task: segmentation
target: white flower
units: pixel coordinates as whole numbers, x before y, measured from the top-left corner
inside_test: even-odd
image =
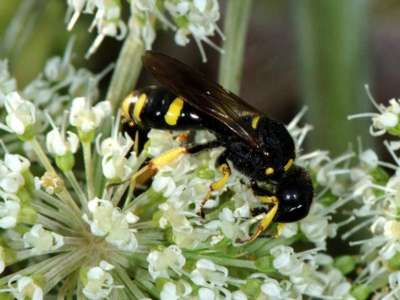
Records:
[[[41,253],[49,251],[58,249],[64,245],[64,237],[56,233],[45,230],[41,224],[35,224],[30,231],[24,234],[23,239],[26,247],[31,248],[32,252]]]
[[[25,180],[23,174],[29,169],[30,165],[30,161],[21,155],[6,153],[5,158],[4,156],[4,161],[0,161],[0,186],[5,192],[10,193],[15,193],[25,184]]]
[[[46,134],[46,145],[48,150],[50,154],[57,156],[63,156],[69,153],[76,153],[79,145],[79,140],[78,136],[74,133],[70,131],[66,132],[67,136],[63,136],[58,129],[55,128]]]
[[[248,230],[248,226],[242,226],[236,219],[233,212],[228,208],[223,208],[223,209],[219,214],[219,220],[218,225],[224,235],[225,236],[231,240],[243,239],[247,234]],[[237,211],[240,212],[240,210]]]
[[[239,290],[232,293],[232,300],[247,300],[248,298],[245,293]]]
[[[199,259],[196,264],[196,268],[190,273],[190,277],[193,282],[197,285],[207,287],[213,286],[218,287],[222,287],[226,285],[228,278],[228,269],[222,266],[216,264],[210,260],[204,259]]]
[[[160,299],[163,300],[180,300],[184,299],[191,294],[192,290],[191,286],[186,281],[182,280],[179,281],[175,283],[171,282],[168,282],[164,284],[160,294]]]
[[[285,295],[282,288],[278,282],[276,280],[268,278],[269,279],[265,279],[264,283],[261,286],[261,291],[268,299],[273,300],[282,300],[286,299]]]
[[[19,189],[24,185],[25,181],[23,176],[18,172],[14,172],[7,167],[4,163],[0,161],[0,186],[3,191],[14,194],[18,192]]]
[[[87,277],[87,282],[82,291],[87,298],[93,300],[107,299],[111,292],[113,288],[121,288],[119,286],[114,285],[114,281],[112,276],[109,272],[114,268],[114,266],[105,261],[101,261],[99,266],[93,267],[89,269],[86,275]]]
[[[123,156],[108,155],[108,156],[103,157],[102,162],[102,168],[104,176],[108,179],[114,181],[123,181],[129,178],[133,171],[132,165],[128,159]]]
[[[296,223],[288,223],[284,224],[283,230],[281,234],[281,236],[285,238],[289,238],[295,236],[297,234],[298,230],[298,224]]]
[[[33,279],[27,276],[15,275],[8,282],[8,288],[0,289],[0,292],[8,292],[12,294],[17,300],[23,300],[27,299],[36,300],[40,300],[44,299],[43,296],[43,291],[41,287],[35,283]]]
[[[84,97],[78,97],[73,100],[71,109],[69,119],[70,124],[76,127],[83,132],[87,133],[96,129],[104,118],[111,113],[111,103],[107,101],[103,101],[98,103],[93,107],[90,106],[89,100]]]
[[[122,137],[124,136],[120,135],[119,136],[107,138],[101,144],[100,150],[100,154],[103,155],[102,162],[102,168],[104,176],[108,179],[114,181],[123,181],[127,179],[132,174],[133,170],[133,166],[136,164],[137,160],[135,153],[133,151],[127,159],[126,157],[133,144],[132,140],[127,137]]]
[[[173,195],[177,188],[175,182],[173,178],[169,176],[163,176],[160,172],[160,175],[156,175],[154,178],[152,185],[153,189],[157,192],[162,192],[163,196],[167,198]]]
[[[147,260],[149,264],[148,268],[149,272],[153,279],[161,277],[169,278],[168,269],[171,268],[175,272],[179,274],[185,263],[185,258],[182,254],[181,249],[175,245],[171,245],[163,250],[162,252],[158,251],[151,251],[147,257]]]
[[[370,169],[373,169],[377,167],[378,165],[379,160],[377,155],[372,149],[368,149],[364,151],[359,155],[360,162],[362,163]]]
[[[92,220],[85,214],[82,218],[89,224],[92,233],[97,236],[105,236],[105,240],[119,249],[125,251],[133,252],[137,249],[138,245],[136,237],[133,231],[129,228],[129,224],[137,223],[138,217],[129,212],[125,214],[122,213],[119,208],[114,207],[111,201],[97,198],[96,198],[88,202],[88,208],[92,216]]]
[[[12,92],[5,97],[5,107],[7,112],[6,121],[7,126],[9,131],[16,133],[18,135],[23,135],[28,127],[30,127],[34,125],[36,121],[36,113],[35,106],[30,102],[24,99],[16,92]]]
[[[127,154],[133,145],[133,141],[127,136],[122,136],[121,134],[114,137],[109,137],[105,139],[101,142],[100,149],[99,153],[103,156],[114,155],[119,155],[123,156]]]
[[[323,212],[323,206],[317,202],[312,208],[311,211],[307,217],[300,221],[300,229],[305,235],[308,240],[314,243],[319,247],[325,247],[327,238],[333,238],[336,234],[336,228],[335,224],[331,224],[327,221],[329,221],[329,217],[319,212]]]
[[[168,224],[176,231],[183,232],[191,232],[193,229],[189,221],[186,217],[184,211],[184,203],[176,198],[176,201],[168,201],[158,206],[162,213],[162,216],[159,221],[160,228],[166,228]]]
[[[201,287],[198,292],[199,300],[217,300],[219,299],[218,295],[218,291],[215,291],[212,289],[204,287]]]
[[[294,251],[291,247],[283,246],[276,246],[270,251],[274,258],[273,263],[274,268],[284,275],[288,276],[292,276],[297,275],[301,273],[304,265],[295,255]]]
[[[18,217],[21,207],[18,201],[12,200],[4,199],[4,202],[0,202],[0,228],[7,229],[15,227],[17,223]]]

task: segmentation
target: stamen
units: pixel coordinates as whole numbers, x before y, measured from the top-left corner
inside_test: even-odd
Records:
[[[95,76],[96,80],[96,84],[97,83],[102,80],[105,76],[113,70],[115,66],[115,63],[110,63],[107,67]]]
[[[370,135],[375,137],[380,136],[384,134],[385,134],[386,130],[385,129],[381,129],[376,131],[374,131],[374,127],[372,124],[369,128],[369,131]]]
[[[202,62],[205,63],[207,62],[207,58],[203,47],[201,42],[195,35],[194,37],[195,43],[196,43],[198,47],[202,58]]]
[[[212,41],[209,38],[205,37],[204,36],[203,41],[215,50],[222,54],[226,53],[225,52],[225,50],[217,45]]]
[[[304,106],[296,115],[288,125],[287,127],[288,129],[292,129],[297,126],[297,125],[299,122],[303,117],[308,110],[308,106]]]
[[[63,66],[66,66],[70,63],[72,54],[72,50],[74,46],[75,42],[75,36],[72,36],[69,40],[67,44],[63,59]]]
[[[79,18],[79,17],[81,13],[81,11],[75,11],[72,16],[67,26],[67,30],[70,31],[72,30],[75,24]]]
[[[217,33],[224,42],[226,39],[226,38],[223,32],[220,27],[216,24],[215,25],[215,29]]]
[[[58,128],[56,124],[55,124],[53,119],[52,118],[49,114],[47,110],[44,113],[46,118],[53,129],[57,130],[58,132]]]
[[[95,39],[93,43],[85,55],[85,58],[88,59],[96,50],[100,45],[104,39],[105,37],[106,36],[102,33],[100,33]]]
[[[121,112],[122,111],[118,110],[117,115],[115,119],[115,121],[113,125],[112,133],[112,137],[113,139],[117,139],[117,138],[119,131],[120,124],[121,118]]]
[[[383,111],[381,107],[376,101],[372,95],[370,89],[369,85],[367,84],[365,85],[364,86],[364,87],[366,91],[367,95],[371,102],[375,107],[378,111],[383,112]]]
[[[350,115],[346,118],[349,120],[351,120],[359,118],[363,118],[367,117],[371,118],[379,116],[379,114],[375,113],[361,113],[357,114]]]
[[[366,243],[371,242],[382,240],[382,237],[375,237],[371,238],[357,241],[353,241],[349,242],[349,245],[352,246],[356,246],[361,245]]]
[[[369,226],[375,220],[371,219],[367,219],[354,227],[350,230],[343,234],[341,238],[343,239],[341,240],[345,240],[347,239],[352,235],[365,227]],[[354,216],[352,216],[353,218],[354,221]]]

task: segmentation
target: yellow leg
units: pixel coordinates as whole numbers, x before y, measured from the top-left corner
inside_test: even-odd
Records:
[[[206,204],[210,197],[212,192],[223,188],[228,180],[231,174],[231,172],[230,168],[228,164],[225,163],[218,167],[219,172],[223,175],[220,179],[216,181],[211,184],[209,190],[206,195],[204,199],[202,201],[200,205],[200,213],[199,211],[200,216],[204,218],[204,205]]]
[[[152,176],[156,173],[158,169],[171,163],[175,160],[182,155],[186,153],[186,147],[179,147],[167,151],[163,153],[157,157],[152,159],[148,164],[139,170],[130,178],[131,184],[135,184],[140,176],[140,182],[144,182],[144,181]]]
[[[265,196],[261,197],[257,197],[260,201],[261,202],[267,204],[272,204],[272,207],[264,217],[259,223],[256,230],[250,238],[243,240],[239,241],[243,243],[245,242],[249,242],[253,241],[263,232],[267,229],[272,222],[278,210],[279,204],[278,198],[274,196]]]
[[[279,202],[277,197],[275,196],[257,196],[257,198],[261,203],[266,204],[277,204]]]
[[[285,223],[278,223],[277,227],[277,231],[275,235],[273,236],[276,238],[280,237],[281,236],[283,231],[285,227]]]

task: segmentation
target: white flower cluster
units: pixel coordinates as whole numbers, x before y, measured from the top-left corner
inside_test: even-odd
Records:
[[[174,31],[175,33],[175,42],[181,46],[186,46],[189,42],[189,36],[192,35],[196,43],[200,50],[203,60],[207,61],[202,44],[203,42],[220,51],[222,50],[209,39],[217,32],[222,37],[222,33],[217,24],[220,16],[218,0],[167,0],[163,1],[147,0],[127,0],[130,4],[130,17],[128,22],[125,22],[122,17],[122,3],[118,0],[105,1],[83,0],[68,0],[69,13],[68,31],[73,28],[81,13],[90,14],[94,15],[93,21],[89,30],[97,28],[97,36],[89,50],[87,55],[89,56],[94,53],[106,36],[110,36],[120,40],[125,38],[129,30],[143,41],[146,49],[151,49],[153,43],[156,37],[155,27],[156,28],[155,20],[159,21],[162,25]]]

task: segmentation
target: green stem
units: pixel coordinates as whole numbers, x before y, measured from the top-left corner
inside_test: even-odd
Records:
[[[85,167],[85,172],[87,184],[87,187],[88,199],[91,200],[94,198],[94,191],[93,170],[93,165],[91,151],[91,143],[87,142],[84,142],[82,146],[83,146],[84,161]]]
[[[186,258],[197,259],[207,259],[211,260],[216,263],[219,264],[226,266],[256,270],[259,270],[256,266],[255,261],[246,260],[230,258],[220,257],[213,255],[205,255],[193,253],[189,253],[187,252],[183,254]]]
[[[72,171],[68,171],[64,173],[66,177],[72,186],[76,193],[80,202],[82,209],[87,212],[87,199],[73,172]]]
[[[51,173],[60,178],[55,169],[52,165],[50,161],[44,151],[42,147],[36,138],[33,138],[31,141],[33,149],[36,155],[38,156],[39,160],[46,170],[46,171]],[[78,223],[82,223],[80,219],[81,212],[79,208],[68,191],[64,186],[61,191],[57,193],[57,196],[68,205],[70,206],[72,210],[76,213],[74,216],[78,221]]]
[[[38,158],[41,163],[46,170],[47,171],[56,174],[56,172],[50,161],[44,151],[40,144],[36,138],[33,138],[31,141],[32,146],[34,151]]]
[[[368,110],[369,103],[364,87],[364,83],[368,82],[368,27],[369,5],[370,1],[349,1],[345,0],[321,1],[306,0],[304,1],[293,1],[300,58],[300,80],[303,97],[310,109],[307,115],[311,124],[315,125],[315,130],[310,134],[311,148],[317,148],[328,149],[333,155],[342,153],[348,149],[349,142],[355,141],[356,137],[361,135],[364,146],[368,143],[367,118],[364,120],[348,121],[346,116]]]
[[[49,270],[45,275],[46,279],[46,284],[44,288],[44,292],[46,293],[48,292],[63,279],[75,271],[80,268],[81,264],[79,263],[85,258],[86,252],[85,254],[86,249],[82,249],[72,252],[68,253],[64,260],[55,267]]]
[[[240,86],[244,49],[249,18],[252,4],[252,0],[231,0],[227,2],[227,11],[224,24],[224,32],[225,36],[224,49],[225,53],[222,55],[219,68],[219,81],[222,86],[231,91],[237,94],[240,90]]]
[[[114,269],[114,274],[116,274],[119,278],[121,282],[125,285],[127,292],[128,292],[136,299],[143,299],[147,297],[143,294],[143,293],[131,279],[127,273],[122,269],[119,266]]]
[[[144,52],[144,47],[142,41],[132,32],[126,39],[121,50],[111,82],[107,94],[106,99],[110,101],[114,112],[116,111],[123,98],[126,97],[136,84],[142,65],[141,58]]]

